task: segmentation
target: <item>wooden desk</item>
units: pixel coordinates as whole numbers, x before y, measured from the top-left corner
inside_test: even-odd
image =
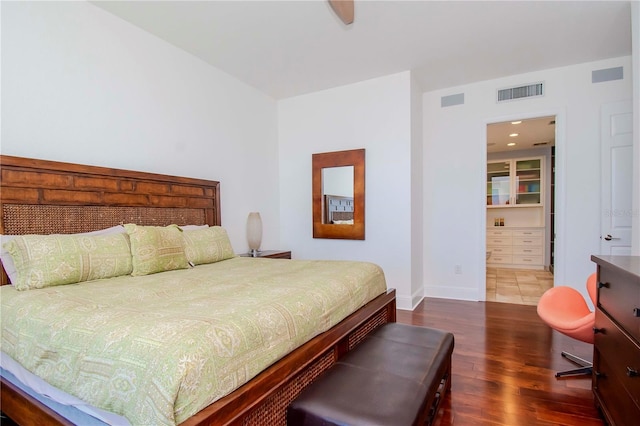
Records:
[[[597,305],[596,310],[593,375],[592,386],[596,405],[602,412],[609,425],[626,425],[640,420],[640,256],[592,256],[591,259],[597,264],[598,280]]]

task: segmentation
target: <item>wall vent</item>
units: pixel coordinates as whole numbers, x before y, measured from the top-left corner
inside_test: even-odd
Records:
[[[441,97],[441,107],[447,107],[451,106],[464,104],[464,93],[460,93],[458,94],[450,95]]]
[[[592,83],[597,83],[615,80],[619,80],[623,79],[623,67],[617,67],[613,68],[596,70],[592,71]]]
[[[497,103],[508,101],[520,99],[525,98],[535,97],[539,97],[544,95],[544,83],[542,82],[521,86],[512,87],[503,89],[499,89],[497,92]]]

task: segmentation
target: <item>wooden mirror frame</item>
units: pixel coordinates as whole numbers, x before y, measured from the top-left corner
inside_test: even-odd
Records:
[[[312,159],[313,228],[313,238],[365,240],[365,149],[352,150],[313,154]],[[354,193],[354,221],[353,225],[338,224],[323,224],[323,193],[322,172],[323,168],[341,167],[344,166],[354,166]]]

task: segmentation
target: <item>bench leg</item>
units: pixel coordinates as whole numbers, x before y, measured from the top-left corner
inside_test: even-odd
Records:
[[[450,391],[451,387],[451,359],[449,358],[444,374],[441,380],[440,385],[437,391],[429,409],[427,417],[424,423],[428,426],[432,425],[438,412],[439,407],[442,400],[445,397],[446,393]]]

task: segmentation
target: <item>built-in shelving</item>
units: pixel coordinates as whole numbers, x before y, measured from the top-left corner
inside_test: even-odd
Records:
[[[486,181],[487,193],[487,265],[498,267],[544,269],[545,248],[544,187],[544,157],[530,157],[488,161],[487,166],[487,177]]]
[[[488,162],[487,167],[487,207],[491,208],[496,207],[527,205],[534,205],[538,206],[543,204],[543,160],[540,156],[535,158],[515,159]]]

